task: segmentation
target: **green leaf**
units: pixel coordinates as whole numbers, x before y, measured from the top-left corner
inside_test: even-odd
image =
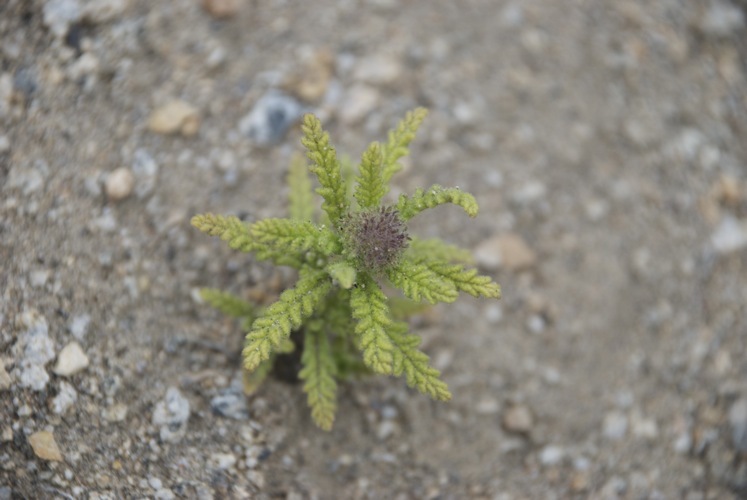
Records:
[[[317,176],[320,186],[317,191],[324,199],[322,208],[327,214],[331,223],[337,226],[342,216],[347,213],[349,204],[346,194],[346,186],[341,174],[340,165],[337,159],[335,149],[330,145],[328,134],[323,131],[320,121],[314,115],[308,114],[303,117],[302,129],[304,134],[302,141],[307,150],[307,155],[313,164],[311,171]]]
[[[201,231],[211,236],[217,236],[228,243],[231,248],[237,250],[244,252],[250,252],[255,249],[254,244],[247,225],[235,216],[225,216],[208,213],[207,214],[195,215],[191,220],[191,224]]]
[[[291,331],[300,327],[304,319],[312,315],[315,309],[328,293],[331,287],[331,282],[325,272],[303,268],[296,286],[283,292],[277,301],[268,307],[262,316],[255,320],[245,339],[245,346],[242,352],[245,370],[253,371],[263,361],[269,359],[271,353],[280,348],[289,335]]]
[[[474,263],[474,258],[470,252],[457,246],[446,243],[438,239],[421,239],[414,237],[410,240],[406,253],[411,261],[418,263],[422,263],[429,260],[435,260],[453,263],[470,264]]]
[[[384,183],[382,175],[382,165],[383,159],[381,147],[377,142],[372,142],[363,155],[359,170],[359,175],[355,193],[354,195],[359,207],[364,209],[378,207],[382,198],[386,194],[387,189]]]
[[[318,227],[308,221],[287,219],[265,219],[252,224],[250,232],[254,240],[258,259],[263,259],[281,256],[293,256],[303,260],[305,252],[312,250],[326,256],[340,252],[341,246],[339,239],[330,229]]]
[[[255,316],[255,306],[244,300],[232,294],[217,289],[207,288],[202,288],[200,291],[201,298],[212,307],[231,317],[238,318],[252,318]]]
[[[409,298],[415,301],[420,301],[424,299],[433,304],[440,302],[453,302],[459,296],[455,285],[430,269],[427,265],[413,262],[402,258],[397,264],[387,269],[386,274],[389,281]]]
[[[337,281],[342,288],[346,289],[350,289],[355,282],[356,276],[356,268],[346,261],[342,260],[327,265],[326,270],[331,277]]]
[[[388,297],[388,305],[392,318],[398,320],[404,320],[416,314],[422,313],[430,308],[431,306],[421,301],[417,301],[404,297]]]
[[[313,220],[315,208],[312,186],[308,173],[308,167],[304,158],[301,154],[295,153],[291,159],[287,180],[289,188],[289,210],[291,219],[309,221]]]
[[[445,203],[452,203],[461,206],[470,217],[475,217],[478,212],[478,206],[474,197],[470,194],[463,191],[458,188],[444,188],[438,185],[434,185],[426,190],[418,189],[411,198],[406,195],[400,195],[397,205],[397,208],[403,220],[408,220],[426,209],[432,208]]]
[[[501,290],[499,285],[493,281],[490,277],[478,275],[476,269],[466,269],[462,266],[458,264],[452,264],[445,262],[426,262],[427,267],[443,278],[453,283],[458,290],[463,291],[475,297],[483,296],[489,298],[494,298],[499,299],[501,295]]]
[[[426,108],[418,108],[407,113],[404,119],[399,123],[397,127],[389,132],[387,142],[383,148],[383,168],[382,177],[385,188],[385,195],[388,190],[388,184],[392,176],[402,169],[402,165],[398,161],[409,153],[408,146],[415,137],[417,131],[427,114]]]
[[[312,418],[318,427],[327,431],[331,430],[334,420],[337,405],[336,400],[337,385],[335,380],[336,370],[336,365],[327,336],[321,329],[313,328],[307,328],[305,332],[304,349],[301,361],[303,367],[299,374],[299,378],[305,382],[303,388],[307,395],[308,404],[311,409]]]
[[[254,371],[248,371],[244,369],[242,375],[243,387],[243,391],[246,396],[254,394],[259,388],[271,371],[275,360],[273,355],[270,358],[260,363]]]
[[[386,331],[392,324],[389,314],[386,297],[376,282],[366,274],[362,273],[358,275],[357,287],[351,289],[351,299],[350,303],[353,317],[357,320],[355,327],[355,332],[359,342],[359,346],[363,353],[364,363],[376,373],[385,374],[391,374],[393,369],[393,352],[394,347]]]
[[[440,372],[428,364],[429,359],[427,355],[417,349],[421,340],[418,336],[407,333],[408,327],[406,323],[397,323],[390,330],[390,338],[395,347],[394,356],[394,364],[393,375],[398,376],[404,373],[407,384],[412,387],[436,400],[447,401],[451,399],[451,395],[446,384],[439,379]]]

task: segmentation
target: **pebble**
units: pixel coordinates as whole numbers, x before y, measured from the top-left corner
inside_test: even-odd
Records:
[[[610,412],[605,417],[603,423],[603,429],[602,431],[605,438],[612,440],[620,440],[624,438],[627,432],[628,424],[627,416],[619,412]]]
[[[379,92],[374,88],[370,86],[362,84],[352,86],[343,99],[338,114],[341,121],[347,125],[354,125],[361,121],[379,105],[380,97]]]
[[[80,4],[78,0],[47,0],[43,8],[43,24],[48,27],[51,33],[58,38],[63,38],[67,35],[70,25],[79,22],[83,14]]]
[[[747,398],[743,397],[733,403],[729,412],[729,424],[731,428],[733,445],[739,452],[747,452]]]
[[[128,412],[128,405],[121,403],[117,403],[112,406],[104,410],[103,416],[107,421],[112,422],[121,422],[125,420]]]
[[[136,179],[135,193],[138,198],[143,198],[152,193],[155,188],[157,178],[159,170],[159,166],[147,150],[140,148],[134,151],[133,160],[132,171]]]
[[[10,140],[7,135],[0,135],[0,154],[8,153],[6,152],[10,151],[11,146],[10,141]]]
[[[48,431],[40,431],[32,434],[28,437],[28,441],[32,448],[36,456],[44,460],[53,461],[63,461],[63,457],[52,433]]]
[[[547,466],[557,465],[561,462],[565,455],[565,451],[561,448],[557,446],[552,445],[548,445],[541,450],[539,457],[541,464]]]
[[[377,86],[389,86],[395,84],[400,78],[403,72],[401,63],[399,59],[391,55],[379,54],[361,60],[356,66],[353,73],[354,80]]]
[[[510,432],[522,434],[527,434],[531,431],[534,424],[534,419],[531,410],[525,405],[518,404],[510,407],[504,412],[502,420],[503,427]]]
[[[227,19],[234,16],[239,11],[241,4],[240,0],[201,0],[201,4],[204,10],[217,19]]]
[[[513,202],[519,205],[528,205],[546,198],[547,196],[547,187],[542,183],[538,181],[531,181],[517,188],[513,193],[511,197]]]
[[[5,369],[4,364],[0,359],[0,391],[3,391],[9,389],[12,383],[12,379]]]
[[[177,442],[182,438],[186,431],[187,424],[190,414],[190,404],[188,399],[183,396],[179,389],[170,386],[167,391],[165,397],[162,401],[158,402],[155,408],[152,419],[153,424],[160,427],[160,436],[162,441],[167,442]]]
[[[257,101],[252,109],[239,123],[239,131],[251,139],[258,145],[264,147],[273,145],[281,141],[285,136],[288,130],[304,113],[304,108],[296,99],[277,91],[273,90],[264,95]]]
[[[171,134],[180,133],[184,136],[194,136],[199,129],[200,123],[200,118],[197,109],[187,102],[180,100],[172,100],[157,108],[153,111],[149,119],[148,127],[152,132],[160,134]]]
[[[236,464],[237,460],[236,456],[230,453],[213,453],[210,458],[212,468],[219,470],[226,470],[232,468]]]
[[[514,271],[524,270],[535,265],[536,261],[536,255],[521,236],[515,233],[506,233],[489,238],[477,246],[474,251],[474,255],[478,265],[487,270],[496,270],[501,267]]]
[[[130,196],[134,188],[135,182],[135,178],[131,170],[125,167],[121,167],[116,169],[107,176],[105,183],[105,189],[107,197],[110,200],[116,202],[123,200]]]
[[[477,413],[483,415],[487,415],[496,414],[500,410],[500,406],[499,401],[492,397],[485,397],[479,401],[476,405],[475,409]]]
[[[745,228],[745,224],[739,221],[731,215],[725,215],[722,219],[710,238],[713,249],[720,255],[727,255],[741,250],[747,247],[747,228]]]
[[[94,23],[101,23],[113,21],[125,13],[129,6],[130,0],[86,0],[83,7],[84,18]]]
[[[59,353],[57,363],[53,371],[56,375],[68,377],[75,374],[83,370],[89,366],[89,360],[79,343],[75,341],[72,341],[63,348]]]
[[[21,387],[28,388],[35,391],[40,391],[45,388],[50,378],[43,365],[54,359],[54,345],[48,334],[48,326],[45,318],[34,310],[28,310],[21,315],[21,322],[27,329],[20,334],[14,348],[17,360],[14,372],[15,377]]]
[[[73,317],[68,327],[69,331],[75,338],[79,340],[83,340],[88,330],[90,323],[91,319],[90,315],[86,314],[81,314]]]
[[[245,397],[242,394],[233,392],[227,392],[211,399],[211,408],[213,412],[221,416],[237,420],[244,420],[249,418],[249,412]]]
[[[326,95],[333,78],[335,70],[335,61],[334,54],[329,50],[321,49],[313,52],[307,55],[303,64],[298,72],[293,74],[284,85],[289,91],[305,102],[316,102]]]
[[[60,415],[65,413],[77,400],[78,395],[74,387],[70,384],[64,381],[60,383],[59,391],[51,403],[51,408],[54,413]]]
[[[698,27],[703,34],[718,38],[723,38],[735,35],[745,27],[745,17],[743,11],[738,7],[727,1],[721,0],[716,0],[709,3],[704,15],[700,17]]]

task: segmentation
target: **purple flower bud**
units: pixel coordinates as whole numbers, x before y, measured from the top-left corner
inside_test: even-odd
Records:
[[[397,210],[390,207],[381,207],[381,208],[360,212],[350,216],[344,225],[349,249],[355,256],[364,268],[375,272],[379,272],[396,262],[408,245],[409,238],[405,224],[400,218]]]

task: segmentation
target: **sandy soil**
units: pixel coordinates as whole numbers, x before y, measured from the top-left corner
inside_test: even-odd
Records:
[[[475,0],[212,1],[79,0],[6,0],[0,3],[0,498],[688,498],[743,498],[747,489],[747,36],[745,3],[726,1],[621,1]],[[251,399],[241,397],[238,367],[241,331],[195,299],[195,289],[207,285],[270,300],[293,276],[236,253],[189,227],[190,216],[205,211],[240,214],[248,220],[285,214],[285,175],[290,155],[300,147],[297,124],[284,131],[284,121],[308,109],[321,116],[339,149],[357,157],[368,142],[382,137],[408,109],[421,105],[431,110],[393,194],[435,184],[459,186],[477,196],[482,212],[473,222],[448,206],[416,220],[415,233],[443,238],[475,250],[482,265],[504,288],[501,302],[465,298],[420,317],[414,327],[455,396],[451,403],[436,403],[410,390],[398,379],[370,379],[343,386],[335,429],[328,434],[313,427],[300,386],[273,379]],[[259,120],[270,105],[277,118],[268,125]]]

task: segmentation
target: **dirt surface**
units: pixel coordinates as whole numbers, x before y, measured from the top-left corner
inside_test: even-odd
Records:
[[[743,498],[747,493],[747,37],[744,3],[679,1],[442,1],[372,0],[309,2],[284,1],[7,0],[0,2],[0,362],[0,498],[672,498]],[[192,214],[208,211],[239,214],[249,220],[286,214],[284,177],[301,135],[293,119],[308,109],[320,115],[339,149],[355,156],[418,104],[431,110],[393,194],[436,183],[470,190],[482,207],[477,219],[469,220],[455,207],[443,207],[416,220],[412,232],[446,239],[474,250],[483,269],[502,283],[502,301],[463,299],[418,318],[414,327],[455,396],[449,404],[431,402],[396,379],[375,378],[341,386],[338,418],[329,434],[313,427],[300,386],[273,379],[253,398],[242,397],[239,376],[240,330],[196,300],[195,289],[210,285],[268,301],[295,277],[239,254],[189,227]]]

